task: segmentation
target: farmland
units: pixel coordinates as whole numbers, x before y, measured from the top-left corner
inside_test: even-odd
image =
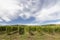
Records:
[[[4,26],[0,26],[0,40],[60,40],[60,25],[59,24],[55,25],[56,24],[52,24],[48,25],[44,25],[40,26],[36,25],[38,26],[34,26],[22,25],[10,25]]]

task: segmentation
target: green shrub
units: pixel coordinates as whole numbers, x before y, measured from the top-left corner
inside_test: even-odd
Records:
[[[25,30],[24,32],[24,27],[19,27],[19,34],[22,34],[20,35],[24,34]]]
[[[4,34],[6,31],[6,27],[2,26],[0,28],[0,34]]]
[[[51,27],[47,26],[48,27],[44,27],[43,26],[42,31],[50,34],[54,34],[54,31],[55,29]]]
[[[12,27],[12,31],[17,31],[18,29],[18,27],[14,27],[16,26]]]
[[[0,27],[0,32],[5,31],[6,31],[6,27]]]
[[[10,26],[8,26],[7,25],[6,30],[7,35],[11,35],[11,31],[12,31]]]
[[[60,33],[60,27],[58,27],[55,29],[55,33]]]
[[[34,35],[35,30],[36,32],[36,27],[32,26],[33,27],[29,27],[29,33],[30,35]]]

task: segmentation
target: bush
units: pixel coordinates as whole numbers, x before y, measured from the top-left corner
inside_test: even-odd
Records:
[[[6,31],[6,27],[0,27],[0,32],[5,31]]]
[[[36,32],[36,27],[32,26],[33,27],[29,27],[29,33],[30,35],[34,35],[35,30]]]
[[[20,35],[24,34],[24,27],[19,27],[19,34],[22,34]]]
[[[7,35],[11,35],[11,31],[12,31],[10,26],[7,26],[6,29]]]

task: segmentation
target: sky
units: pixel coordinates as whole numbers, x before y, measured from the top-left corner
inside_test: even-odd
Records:
[[[11,24],[26,24],[30,25],[28,24],[35,25],[40,25],[44,24],[42,25],[47,24],[60,24],[60,0],[0,0],[0,24],[6,25]]]

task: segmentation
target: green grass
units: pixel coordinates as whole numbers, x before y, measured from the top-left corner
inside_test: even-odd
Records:
[[[0,40],[60,40],[60,25],[47,25],[37,26],[33,26],[21,25],[12,25],[10,26],[0,26]]]

